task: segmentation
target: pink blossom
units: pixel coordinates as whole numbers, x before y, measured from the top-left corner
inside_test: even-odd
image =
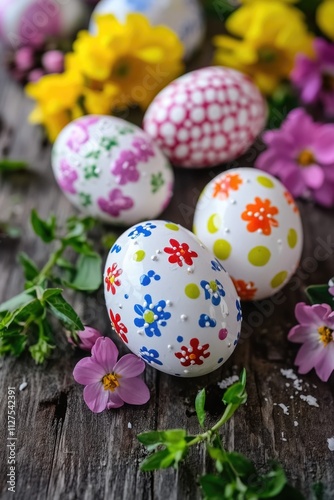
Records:
[[[297,55],[295,67],[291,74],[292,81],[301,92],[301,98],[306,104],[313,103],[321,103],[326,114],[334,116],[334,44],[330,43],[323,39],[317,38],[314,42],[314,47],[316,56],[315,59],[309,59],[306,55],[302,54]]]
[[[45,52],[42,57],[42,64],[45,69],[48,73],[60,73],[63,71],[64,67],[64,53],[59,50],[51,50],[46,52]]]
[[[257,158],[256,167],[266,171],[279,178],[294,197],[303,196],[312,196],[317,203],[329,207],[334,205],[334,124],[322,124],[314,122],[310,116],[302,109],[298,108],[290,112],[280,129],[265,132],[263,136],[264,142],[268,145],[268,149]]]
[[[18,70],[25,71],[29,70],[34,67],[35,60],[35,56],[33,48],[26,46],[27,47],[22,47],[16,50],[15,54],[14,55],[14,62],[15,66]]]
[[[86,325],[83,331],[78,331],[77,334],[78,338],[79,336],[79,341],[76,345],[82,350],[91,351],[95,343],[98,338],[102,337],[101,333],[97,330],[91,327],[87,326]],[[70,338],[69,342],[73,344],[73,342]]]
[[[40,80],[45,74],[45,72],[43,69],[39,68],[36,68],[29,72],[29,73],[27,77],[28,81],[31,82],[36,82]]]
[[[80,360],[75,367],[73,373],[74,379],[79,383],[85,386],[83,396],[86,403],[92,412],[99,413],[106,409],[119,408],[125,403],[137,405],[145,404],[149,400],[150,396],[149,390],[144,381],[137,377],[145,370],[145,363],[135,355],[131,354],[127,354],[117,361],[118,355],[118,349],[111,339],[104,337],[99,337],[92,349],[92,353],[91,357]]]
[[[299,367],[299,373],[306,374],[314,367],[317,374],[322,381],[326,382],[329,378],[334,369],[334,312],[328,304],[318,304],[310,306],[304,303],[297,303],[295,310],[295,315],[300,324],[297,325],[290,330],[288,337],[290,341],[303,344],[299,350],[294,363]]]

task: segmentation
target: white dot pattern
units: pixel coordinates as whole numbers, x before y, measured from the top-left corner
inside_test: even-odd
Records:
[[[192,168],[211,167],[234,159],[244,153],[252,144],[265,125],[267,113],[265,101],[258,90],[246,76],[232,69],[217,67],[209,67],[192,72],[176,80],[160,93],[152,103],[145,115],[143,125],[146,132],[151,135],[158,145],[175,165]]]

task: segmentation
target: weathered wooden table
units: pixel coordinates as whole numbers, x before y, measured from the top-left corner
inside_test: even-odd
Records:
[[[81,354],[70,350],[60,331],[57,335],[59,350],[45,366],[36,366],[29,357],[0,359],[1,420],[0,487],[1,499],[109,499],[200,499],[197,478],[209,465],[202,447],[194,449],[180,470],[169,470],[152,474],[139,472],[139,465],[145,454],[135,435],[144,430],[185,427],[191,432],[199,432],[194,410],[194,400],[198,390],[205,386],[208,392],[208,409],[212,423],[222,410],[221,397],[224,392],[217,383],[247,367],[249,400],[224,429],[223,436],[226,447],[247,454],[260,468],[270,459],[278,460],[284,467],[290,480],[304,492],[307,498],[312,498],[312,484],[322,482],[325,486],[325,498],[334,499],[334,453],[329,450],[326,439],[334,436],[334,378],[328,383],[321,383],[314,373],[299,378],[299,382],[288,378],[283,370],[292,369],[297,347],[287,341],[287,333],[295,322],[294,307],[297,302],[305,300],[304,285],[324,283],[334,274],[334,212],[306,202],[298,202],[305,228],[305,246],[300,268],[293,280],[285,287],[278,304],[270,300],[244,305],[244,326],[240,344],[228,362],[212,374],[199,379],[180,379],[163,374],[149,367],[145,371],[145,379],[151,391],[151,400],[143,407],[126,407],[97,415],[90,412],[82,400],[82,387],[73,381],[72,371]],[[26,118],[33,105],[24,97],[22,90],[2,71],[0,75],[0,113],[1,117],[0,154],[29,161],[30,172],[3,176],[0,185],[0,219],[11,221],[22,228],[22,236],[18,241],[0,240],[0,301],[10,298],[22,289],[22,273],[16,261],[17,252],[25,251],[41,264],[46,260],[49,249],[35,238],[28,221],[31,209],[35,207],[44,218],[52,212],[62,221],[75,212],[59,190],[54,180],[50,163],[50,147],[44,140],[40,130],[29,125]],[[164,217],[190,228],[195,205],[201,190],[210,179],[221,171],[224,167],[197,172],[177,169],[175,196]],[[8,492],[6,481],[7,389],[10,385],[16,388],[17,461],[16,494]],[[68,298],[85,323],[112,334],[104,303],[103,294],[101,290],[94,295],[71,294]],[[191,68],[205,66],[211,57],[208,41],[207,45],[192,64]],[[261,147],[259,142],[237,164],[250,166]],[[318,407],[309,405],[300,395],[316,397]],[[25,380],[27,388],[19,392],[19,386]]]

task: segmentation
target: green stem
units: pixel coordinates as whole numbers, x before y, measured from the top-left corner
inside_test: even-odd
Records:
[[[61,257],[67,245],[62,242],[58,250],[51,254],[50,258],[41,270],[37,277],[35,278],[34,283],[39,284],[46,278],[50,277],[49,273],[55,265],[60,257]]]

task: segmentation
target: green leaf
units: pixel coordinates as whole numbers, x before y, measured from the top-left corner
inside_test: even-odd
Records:
[[[9,223],[5,222],[0,222],[0,237],[2,236],[6,236],[10,238],[15,239],[19,238],[21,236],[21,232],[20,228],[12,226]]]
[[[198,420],[201,427],[203,427],[206,416],[205,408],[206,394],[205,389],[202,389],[197,395],[195,401],[195,407]]]
[[[4,317],[0,323],[0,329],[7,328],[14,322],[22,324],[22,330],[26,323],[33,319],[42,317],[44,314],[44,308],[41,303],[38,299],[34,299],[21,307],[8,314]]]
[[[29,256],[23,252],[21,252],[18,256],[19,263],[20,263],[23,268],[24,272],[25,279],[31,281],[38,276],[39,272],[39,271],[35,263],[31,260]]]
[[[71,330],[83,330],[84,326],[81,321],[79,317],[70,304],[60,295],[53,295],[46,300],[46,301],[52,313],[66,326]]]
[[[63,290],[59,288],[48,288],[50,289],[45,289],[42,295],[42,300],[44,301],[48,301],[49,298],[53,296],[57,296],[62,294]]]
[[[180,441],[184,441],[187,432],[183,429],[172,429],[174,430],[162,431],[151,431],[142,433],[137,435],[137,439],[146,446],[149,446],[163,444],[169,444],[176,443]]]
[[[21,333],[21,329],[16,326],[10,329],[6,332],[1,332],[0,337],[0,355],[10,354],[17,357],[21,355],[26,347],[27,341],[27,336]]]
[[[181,441],[183,441],[186,436],[186,430],[182,429],[173,429],[171,430],[164,431],[162,432],[163,438],[163,443],[177,443]]]
[[[228,485],[228,480],[220,476],[217,476],[210,474],[200,477],[200,484],[204,494],[204,498],[207,500],[221,500],[226,498],[225,493],[226,486]]]
[[[50,355],[52,351],[55,347],[51,342],[51,330],[50,326],[47,321],[40,321],[38,324],[39,332],[38,337],[38,341],[34,345],[30,346],[29,350],[33,359],[34,359],[37,364],[43,363]]]
[[[0,313],[3,312],[7,311],[12,312],[16,309],[30,302],[34,299],[34,295],[36,297],[35,291],[35,287],[32,287],[32,288],[21,293],[12,298],[0,305]]]
[[[52,242],[55,238],[56,221],[56,217],[52,214],[47,221],[42,220],[34,208],[31,213],[31,223],[35,233],[46,243]]]
[[[307,287],[305,292],[309,299],[312,305],[313,304],[320,304],[324,303],[329,304],[332,309],[334,309],[334,296],[329,293],[329,286],[327,285],[313,285],[308,287]]]
[[[324,484],[321,482],[317,482],[319,483],[314,483],[312,486],[313,493],[314,493],[316,500],[323,500],[324,496]]]
[[[164,449],[152,454],[145,459],[141,464],[140,469],[143,471],[151,471],[168,468],[170,466],[174,463],[174,454],[170,453],[169,449]]]
[[[12,160],[7,159],[4,159],[0,160],[0,172],[14,172],[26,170],[28,166],[26,162],[22,161]]]
[[[226,404],[240,405],[245,403],[247,400],[247,394],[245,390],[246,382],[246,372],[247,371],[243,370],[240,377],[239,382],[237,382],[228,388],[224,394],[223,398],[223,402]]]
[[[76,274],[71,282],[64,282],[67,286],[73,289],[81,291],[96,291],[100,286],[102,282],[102,260],[100,256],[96,253],[88,255],[80,255],[76,267]]]
[[[255,491],[257,494],[259,499],[273,498],[280,494],[287,483],[287,479],[284,471],[280,465],[274,464],[272,470],[266,474],[261,476],[258,478],[257,487]]]
[[[225,456],[227,460],[237,475],[241,477],[246,477],[256,473],[256,470],[252,462],[248,458],[241,454],[236,452],[227,452]]]

